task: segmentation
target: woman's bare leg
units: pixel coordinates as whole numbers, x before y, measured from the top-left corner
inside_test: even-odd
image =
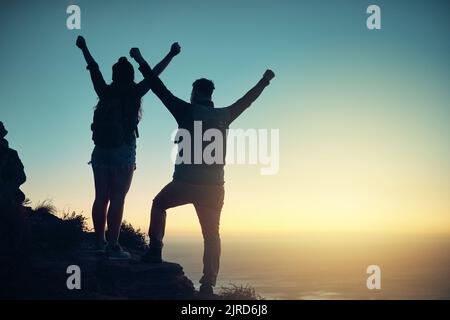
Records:
[[[110,199],[109,180],[109,171],[107,167],[93,167],[94,178],[95,186],[95,198],[92,209],[92,216],[96,237],[98,242],[101,243],[105,242],[105,235],[106,221],[107,209],[108,203]]]
[[[130,187],[134,171],[134,167],[118,167],[113,169],[114,171],[112,175],[110,198],[110,205],[108,211],[107,219],[108,225],[108,239],[111,245],[117,244],[118,242],[123,215],[125,197]]]

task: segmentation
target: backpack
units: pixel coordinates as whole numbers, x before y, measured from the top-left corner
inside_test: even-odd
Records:
[[[133,109],[131,106],[120,98],[109,98],[101,99],[95,109],[94,114],[93,122],[91,126],[92,134],[92,139],[96,146],[107,148],[114,148],[119,147],[125,144],[131,144],[134,138],[138,136],[137,126],[138,120],[138,111]]]

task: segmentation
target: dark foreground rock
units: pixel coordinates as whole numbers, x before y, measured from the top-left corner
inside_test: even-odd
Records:
[[[97,257],[93,252],[80,250],[70,255],[49,255],[33,258],[28,267],[23,268],[20,273],[16,273],[16,278],[9,292],[4,292],[4,298],[35,299],[192,299],[196,293],[193,284],[185,275],[182,268],[179,264],[166,262],[161,264],[144,264],[136,260],[124,261],[112,261],[102,257]],[[80,289],[68,289],[73,287],[78,268],[80,276]]]
[[[179,264],[166,262],[159,264],[140,263],[139,256],[143,253],[143,249],[132,249],[133,259],[129,261],[113,261],[93,251],[93,233],[81,231],[78,225],[77,217],[64,220],[46,212],[37,211],[29,212],[27,222],[30,227],[31,232],[28,237],[31,241],[20,246],[22,250],[5,250],[12,247],[0,248],[0,298],[7,299],[171,299],[190,299],[195,298],[195,290],[192,282],[185,275],[182,268]],[[80,276],[80,289],[72,288],[78,272]]]
[[[57,261],[37,261],[30,276],[34,278],[33,289],[29,291],[35,293],[33,298],[90,299],[188,299],[193,297],[195,291],[192,283],[184,274],[182,267],[176,263],[148,264],[139,263],[135,260],[128,261],[112,261],[102,258],[97,258],[86,252],[75,256]],[[81,289],[69,290],[67,286],[68,279],[73,273],[68,274],[66,269],[70,266],[79,266],[81,275]]]

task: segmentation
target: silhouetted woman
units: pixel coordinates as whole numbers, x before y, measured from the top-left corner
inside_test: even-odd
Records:
[[[110,259],[129,259],[131,255],[120,246],[118,241],[122,220],[125,198],[131,184],[136,160],[136,139],[138,135],[138,126],[141,104],[141,99],[150,89],[148,81],[144,80],[136,84],[134,80],[134,68],[125,57],[121,57],[112,67],[112,83],[107,85],[97,64],[89,52],[84,37],[78,36],[76,44],[82,51],[87,64],[95,91],[98,95],[99,101],[94,113],[94,120],[91,126],[93,139],[95,144],[91,159],[94,176],[95,188],[95,199],[92,210],[92,216],[97,240],[98,252],[105,252]],[[155,68],[160,74],[180,51],[179,45],[175,42],[166,56]],[[108,241],[106,241],[105,233],[106,223],[108,227]]]

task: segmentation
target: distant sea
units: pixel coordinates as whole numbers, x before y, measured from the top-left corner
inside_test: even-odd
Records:
[[[450,299],[450,236],[410,236],[402,235],[376,236],[356,234],[306,234],[282,239],[265,237],[243,238],[222,236],[222,255],[218,287],[231,284],[244,285],[248,284],[255,288],[257,293],[267,299]],[[181,239],[167,238],[164,254],[164,260],[180,263],[184,268],[185,274],[197,285],[201,276],[203,243],[200,236],[197,238]],[[378,265],[381,270],[381,290],[369,290],[366,285],[366,281],[369,276],[366,272],[368,265]]]

